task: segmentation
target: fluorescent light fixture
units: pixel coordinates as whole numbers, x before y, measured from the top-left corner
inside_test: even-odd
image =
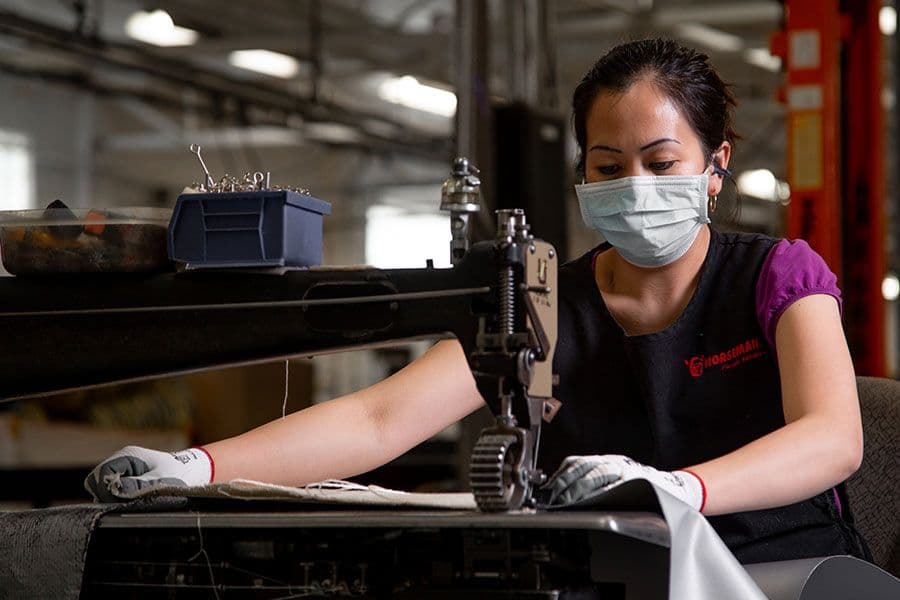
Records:
[[[790,198],[790,187],[786,182],[778,180],[770,170],[766,169],[758,169],[743,172],[737,178],[737,183],[738,191],[742,194],[766,200],[785,202]]]
[[[675,26],[676,33],[681,37],[692,42],[699,44],[712,50],[724,52],[736,52],[740,50],[744,47],[744,42],[740,37],[718,29],[716,29],[700,23],[681,23]]]
[[[775,199],[779,201],[784,204],[787,204],[790,200],[791,196],[791,192],[790,185],[786,181],[777,180],[775,193],[776,197]]]
[[[780,71],[781,67],[781,57],[772,55],[767,48],[749,48],[744,51],[743,55],[745,60],[749,63],[758,67],[774,72]]]
[[[230,64],[236,67],[276,77],[288,79],[296,76],[299,72],[299,62],[294,58],[284,54],[263,49],[236,50],[229,54],[228,60]]]
[[[896,96],[894,90],[891,88],[886,86],[882,89],[881,96],[881,101],[882,107],[886,110],[890,110],[894,108],[896,101]]]
[[[414,77],[408,75],[397,78],[390,78],[381,83],[378,92],[379,97],[392,103],[446,117],[452,117],[456,111],[457,99],[455,94],[450,91],[421,83]]]
[[[142,42],[163,47],[186,46],[195,44],[199,36],[198,32],[188,28],[180,27],[174,24],[172,17],[165,10],[156,10],[151,12],[143,11],[134,12],[126,21],[125,30],[128,36]]]
[[[890,274],[884,278],[881,288],[884,299],[888,301],[896,301],[900,295],[900,281],[896,275]]]
[[[879,15],[879,27],[882,34],[890,36],[895,34],[897,27],[897,13],[895,7],[887,5],[880,8]]]
[[[309,122],[304,127],[304,133],[307,139],[325,143],[342,144],[349,144],[360,143],[363,138],[358,130],[350,126],[339,123],[329,122]]]
[[[762,199],[774,199],[777,182],[775,176],[770,170],[764,169],[757,169],[743,172],[737,177],[737,186],[740,193]]]

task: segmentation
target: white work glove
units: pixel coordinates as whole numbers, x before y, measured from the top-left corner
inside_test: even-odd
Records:
[[[205,449],[193,448],[173,453],[157,451],[136,446],[126,446],[95,467],[85,480],[84,487],[98,502],[122,502],[136,497],[139,492],[155,487],[168,486],[191,487],[207,485],[212,481],[214,470],[213,462]]]
[[[703,509],[705,502],[705,486],[698,476],[688,471],[660,471],[621,455],[589,455],[587,456],[570,456],[564,459],[559,468],[543,487],[551,490],[550,504],[566,504],[573,503],[633,479],[645,479],[699,511]]]

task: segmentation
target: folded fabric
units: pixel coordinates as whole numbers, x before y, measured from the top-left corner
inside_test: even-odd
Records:
[[[346,504],[367,506],[425,508],[456,510],[476,510],[476,504],[472,493],[416,493],[394,490],[372,485],[367,486],[340,480],[328,480],[299,487],[283,486],[246,479],[237,479],[226,482],[215,483],[199,487],[160,486],[138,491],[128,495],[119,494],[124,498],[133,498],[163,496],[177,496],[189,498],[230,498],[250,500],[258,499],[346,505]]]

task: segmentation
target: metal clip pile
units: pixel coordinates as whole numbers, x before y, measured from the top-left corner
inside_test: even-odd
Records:
[[[213,179],[201,155],[201,146],[193,143],[189,148],[190,152],[196,155],[204,173],[205,179],[203,183],[192,183],[188,189],[198,193],[222,193],[245,192],[274,191],[289,191],[304,195],[310,195],[309,189],[288,186],[270,185],[270,172],[246,172],[240,177],[235,177],[227,173],[217,182]]]

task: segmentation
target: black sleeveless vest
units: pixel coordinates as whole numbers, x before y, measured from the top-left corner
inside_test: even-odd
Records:
[[[724,234],[712,230],[709,248],[694,296],[678,320],[661,332],[627,337],[605,307],[595,282],[591,257],[610,246],[601,246],[561,267],[559,275],[559,333],[554,365],[561,379],[554,395],[563,405],[552,421],[543,426],[539,460],[540,467],[551,474],[567,455],[623,454],[662,470],[674,470],[722,456],[784,425],[778,367],[756,318],[755,291],[761,265],[777,239],[751,234]],[[854,529],[843,484],[807,500],[779,508],[709,517],[712,525],[741,562],[757,562],[841,554],[867,557],[864,543]]]

